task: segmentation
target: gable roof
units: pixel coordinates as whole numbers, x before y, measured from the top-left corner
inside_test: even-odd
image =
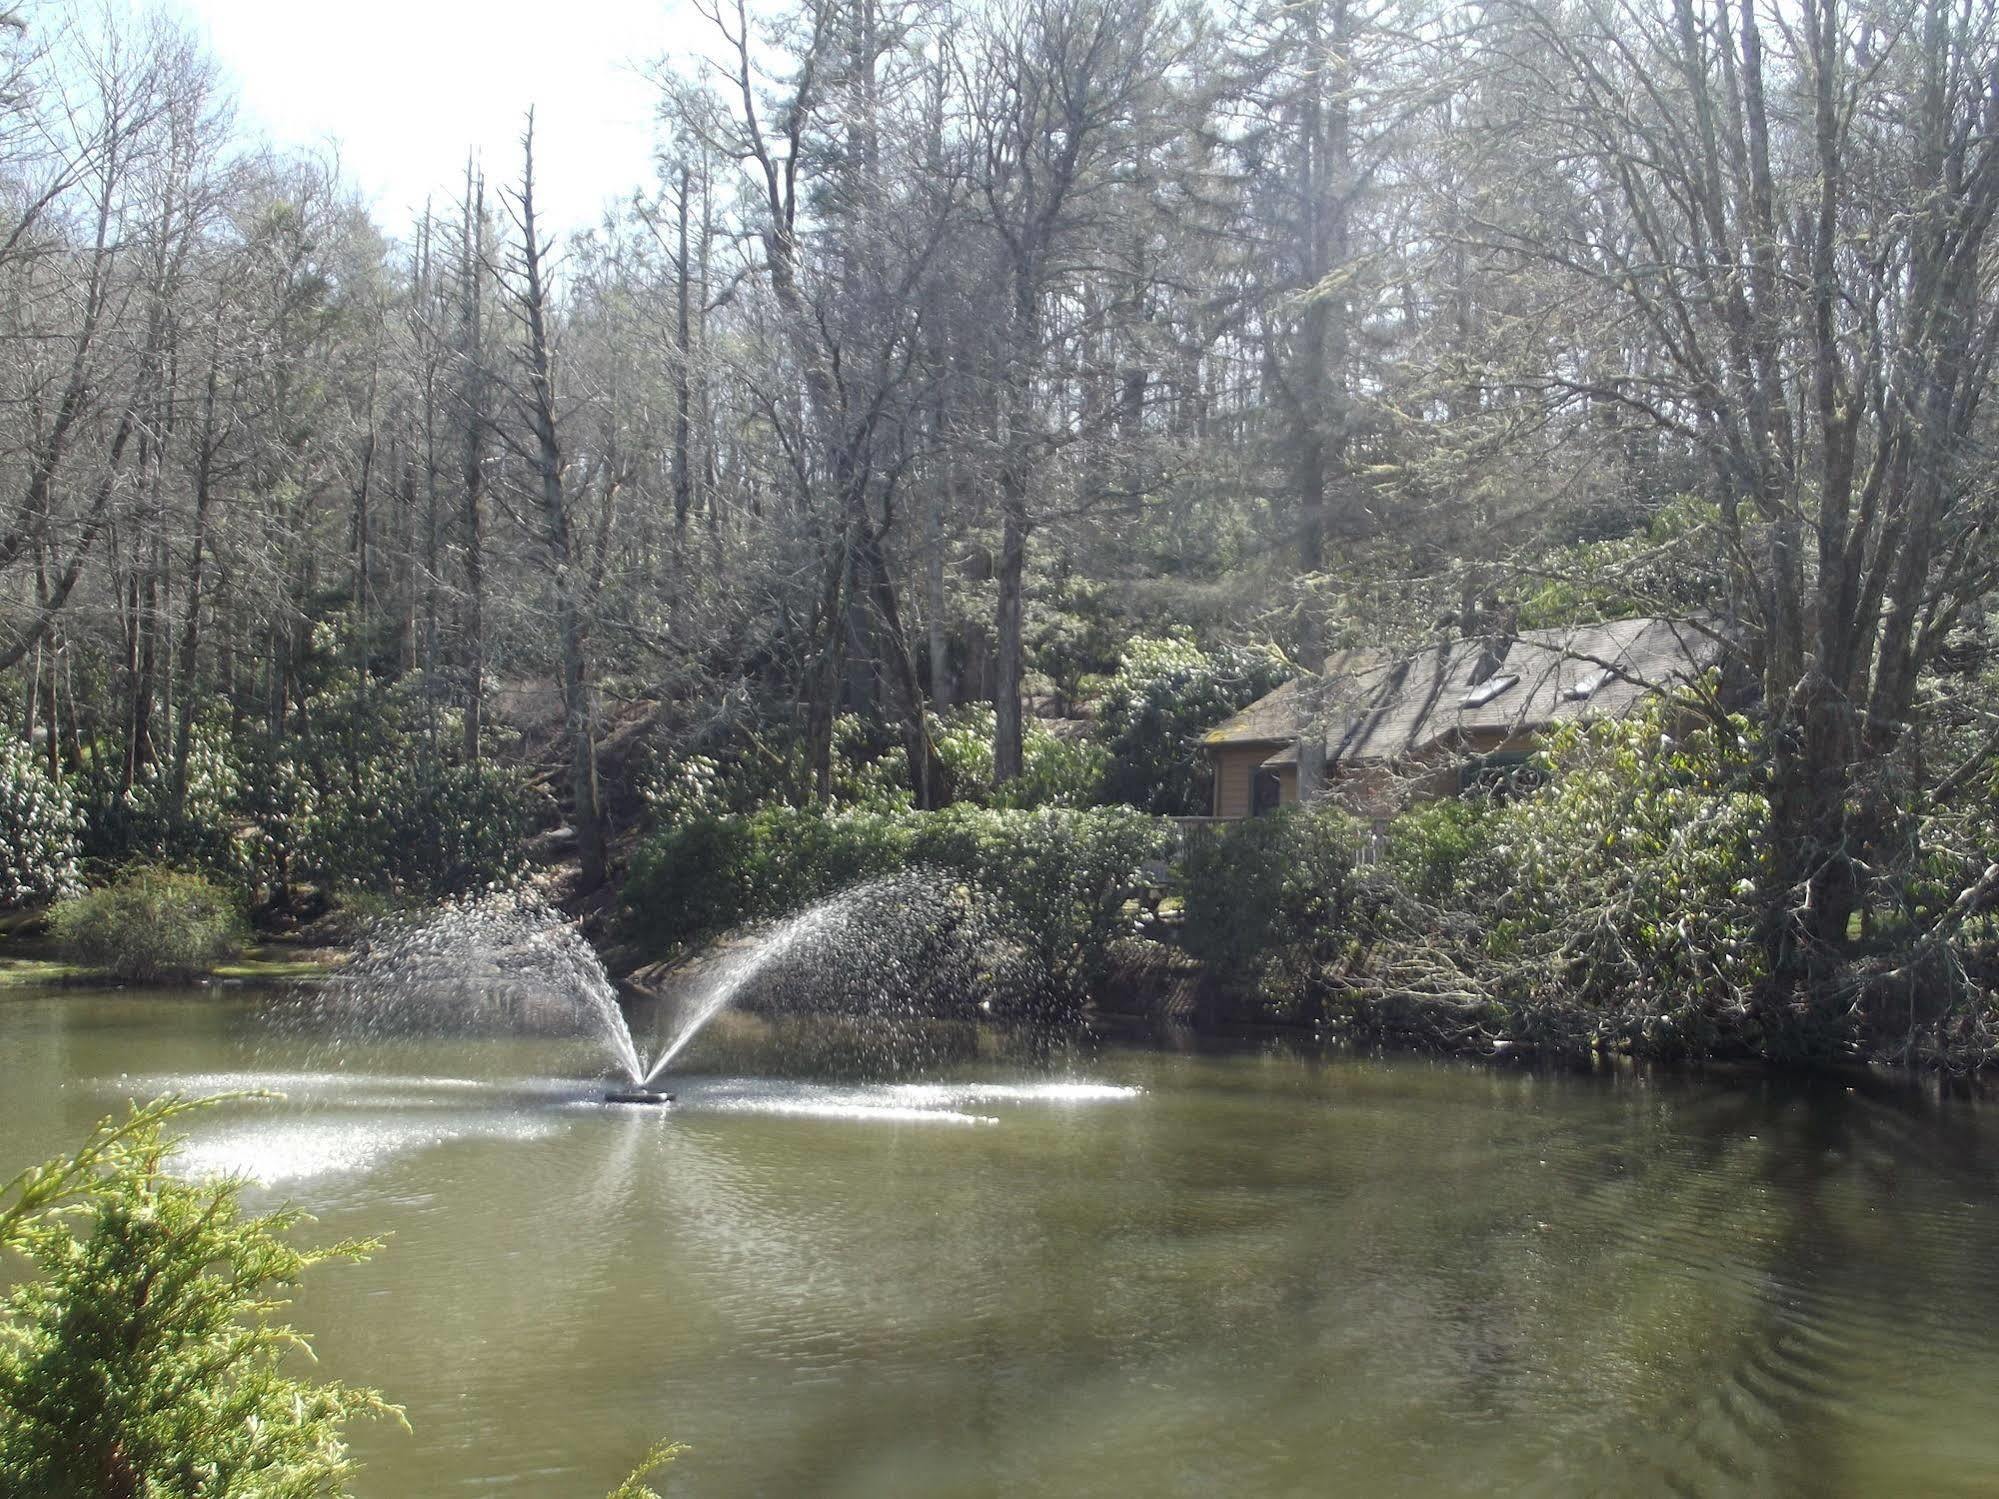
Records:
[[[1691,679],[1717,660],[1720,650],[1712,636],[1689,624],[1663,619],[1636,618],[1589,625],[1525,631],[1496,642],[1458,637],[1403,655],[1377,650],[1343,652],[1328,659],[1324,676],[1294,679],[1206,735],[1208,746],[1295,743],[1314,720],[1324,726],[1328,761],[1391,761],[1418,753],[1456,734],[1520,733],[1574,718],[1624,715],[1650,694]],[[1478,668],[1490,665],[1479,692]]]
[[[1310,709],[1304,690],[1319,680],[1308,675],[1291,679],[1249,705],[1203,736],[1203,743],[1211,747],[1230,745],[1281,744],[1297,741],[1310,718]]]

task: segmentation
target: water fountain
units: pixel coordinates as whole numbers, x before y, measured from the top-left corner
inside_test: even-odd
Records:
[[[333,1033],[369,1039],[479,1032],[573,1037],[589,1043],[600,1064],[622,1077],[599,1095],[605,1103],[657,1105],[673,1101],[659,1081],[715,1017],[753,989],[791,984],[808,988],[811,1003],[844,1003],[890,1017],[918,1012],[917,989],[942,985],[961,993],[1003,982],[1013,949],[996,937],[970,891],[950,880],[922,872],[907,872],[857,884],[761,930],[739,935],[693,976],[674,1007],[676,1018],[655,1047],[641,1045],[595,950],[543,897],[523,889],[486,892],[447,904],[417,922],[385,925],[352,964],[309,1005]]]
[[[671,1101],[671,1095],[644,1085],[647,1068],[606,971],[592,946],[544,899],[528,889],[488,891],[450,902],[418,921],[383,924],[352,963],[307,1004],[311,1014],[336,1036],[377,1041],[447,1032],[528,1034],[582,1039],[626,1081],[606,1101],[657,1104]]]

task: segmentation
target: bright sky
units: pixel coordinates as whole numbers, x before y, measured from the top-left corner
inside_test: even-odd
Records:
[[[338,140],[346,174],[375,205],[378,222],[391,233],[402,234],[428,194],[444,205],[460,192],[467,148],[480,152],[490,180],[512,181],[520,168],[519,138],[525,110],[535,105],[538,206],[551,228],[576,229],[596,223],[603,203],[649,181],[654,91],[638,70],[653,58],[689,48],[689,15],[675,0],[340,0],[169,0],[203,34],[239,93],[242,125],[281,144],[316,145]]]

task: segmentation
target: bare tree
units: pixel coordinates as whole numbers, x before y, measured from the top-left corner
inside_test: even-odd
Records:
[[[539,529],[554,590],[556,631],[560,649],[564,736],[568,747],[571,811],[577,833],[582,889],[594,890],[604,882],[607,865],[605,830],[599,792],[594,717],[594,688],[588,651],[587,580],[572,516],[569,467],[562,448],[557,405],[557,364],[551,333],[552,306],[548,278],[550,242],[542,238],[536,219],[533,137],[535,120],[530,110],[523,136],[523,173],[518,188],[503,196],[518,234],[501,279],[522,338],[516,357],[517,376],[507,388],[529,432],[520,449],[534,476]]]
[[[1553,295],[1589,299],[1598,319],[1642,330],[1650,356],[1639,368],[1558,356],[1528,380],[1554,403],[1612,404],[1704,456],[1719,517],[1717,537],[1736,579],[1736,626],[1760,677],[1771,759],[1772,862],[1767,931],[1777,1017],[1802,993],[1818,1008],[1840,1004],[1837,977],[1888,805],[1889,765],[1916,708],[1917,681],[1967,607],[1992,587],[1994,498],[1983,408],[1999,334],[1992,223],[1999,196],[1999,35],[1992,5],[1916,0],[1883,9],[1809,0],[1796,13],[1763,12],[1734,0],[1629,0],[1578,7],[1516,9],[1535,46],[1504,55],[1518,147],[1544,176],[1537,223],[1495,215],[1476,229],[1481,244],[1514,262],[1554,268]]]

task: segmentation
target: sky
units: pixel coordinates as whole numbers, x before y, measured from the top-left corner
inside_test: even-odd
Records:
[[[521,127],[528,105],[535,105],[538,210],[552,229],[574,230],[595,224],[605,202],[649,181],[654,90],[639,71],[649,59],[686,50],[699,39],[687,26],[704,24],[672,0],[342,0],[171,0],[171,5],[201,32],[240,97],[240,124],[280,145],[319,146],[338,141],[345,174],[371,202],[384,229],[400,234],[430,195],[441,205],[459,194],[468,147],[480,153],[490,180],[511,181],[519,172]]]

